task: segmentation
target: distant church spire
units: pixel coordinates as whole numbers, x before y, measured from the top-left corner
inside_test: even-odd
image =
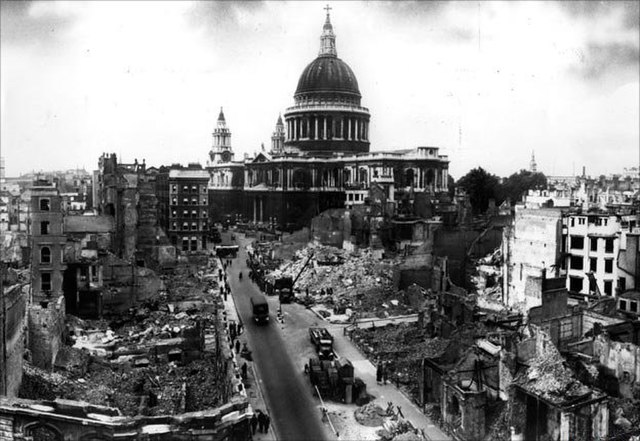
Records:
[[[212,163],[228,162],[233,160],[234,154],[231,145],[231,132],[227,126],[225,117],[223,112],[223,108],[221,107],[216,126],[213,133],[213,143],[209,155]]]
[[[332,9],[328,4],[324,9],[326,10],[326,19],[323,27],[323,31],[321,37],[320,36],[321,42],[319,56],[337,57],[337,53],[335,43],[335,35],[333,32],[333,28],[330,19],[330,15],[329,11]]]
[[[536,164],[534,151],[532,149],[532,154],[530,164],[530,171],[535,173],[536,171],[537,173],[537,164]]]

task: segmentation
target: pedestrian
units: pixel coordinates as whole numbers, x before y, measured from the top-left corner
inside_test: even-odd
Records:
[[[376,373],[376,382],[379,384],[381,384],[382,380],[383,370],[382,366],[382,362],[378,362],[377,364]]]
[[[264,431],[265,423],[265,416],[260,409],[259,411],[258,409],[258,431],[262,433]]]
[[[382,384],[387,384],[388,377],[390,372],[389,371],[389,366],[390,366],[388,362],[383,362],[382,367]]]
[[[240,350],[240,341],[238,340],[236,340],[235,345],[236,353],[239,354]]]
[[[257,413],[254,413],[250,421],[252,432],[253,435],[255,435],[258,424],[258,418],[256,414]]]
[[[227,301],[227,297],[228,291],[226,290],[224,290],[224,299],[225,303]]]
[[[270,422],[270,418],[268,414],[265,414],[264,421],[264,433],[268,433]]]
[[[246,362],[244,362],[241,368],[241,371],[243,380],[245,380],[247,379],[247,375],[248,367]]]

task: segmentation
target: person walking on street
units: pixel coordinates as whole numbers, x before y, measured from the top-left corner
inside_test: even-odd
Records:
[[[238,340],[236,340],[235,344],[236,354],[239,354],[240,352],[240,341]]]
[[[258,418],[257,416],[258,422],[258,430],[261,434],[263,432],[265,424],[265,416],[260,409],[259,411],[258,409]]]
[[[386,384],[387,382],[387,377],[388,373],[387,366],[387,362],[381,361],[381,380],[382,384]]]
[[[256,414],[257,413],[254,413],[250,421],[252,433],[254,435],[256,434],[256,430],[258,425],[258,418]]]
[[[247,375],[248,367],[246,362],[244,362],[241,368],[242,376],[243,380],[245,380],[247,379]]]
[[[269,429],[270,422],[270,418],[268,414],[265,414],[264,419],[264,433],[268,433]]]
[[[377,364],[376,369],[376,382],[381,385],[383,373],[382,363],[380,360]]]

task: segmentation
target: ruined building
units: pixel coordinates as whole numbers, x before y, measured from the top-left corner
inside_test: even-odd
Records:
[[[64,326],[65,306],[63,291],[63,275],[66,265],[63,259],[63,248],[66,241],[63,230],[63,215],[61,209],[61,198],[58,189],[46,181],[39,181],[32,186],[31,199],[32,252],[31,265],[31,295],[32,301],[28,312],[29,346],[32,361],[35,365],[47,369],[51,367],[59,350]]]
[[[136,161],[132,164],[119,163],[115,154],[104,154],[99,160],[99,173],[95,175],[96,200],[95,205],[100,214],[114,216],[115,232],[112,243],[112,250],[118,257],[137,265],[155,268],[174,265],[175,251],[158,221],[158,200],[156,194],[156,169],[147,169],[145,163],[140,164]]]

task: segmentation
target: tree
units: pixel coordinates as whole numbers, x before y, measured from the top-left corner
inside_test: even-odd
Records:
[[[503,183],[500,196],[503,200],[508,198],[513,203],[520,201],[527,194],[529,189],[546,188],[547,184],[546,176],[542,173],[531,172],[523,169],[518,172],[513,174],[504,180]]]
[[[454,198],[456,185],[455,180],[451,175],[447,175],[447,181],[448,193],[452,201]]]
[[[497,199],[500,194],[500,182],[498,177],[489,173],[482,168],[478,167],[470,171],[464,176],[459,179],[456,185],[464,189],[469,197],[474,214],[482,214],[487,210],[490,198],[496,200],[496,205],[502,201]]]

